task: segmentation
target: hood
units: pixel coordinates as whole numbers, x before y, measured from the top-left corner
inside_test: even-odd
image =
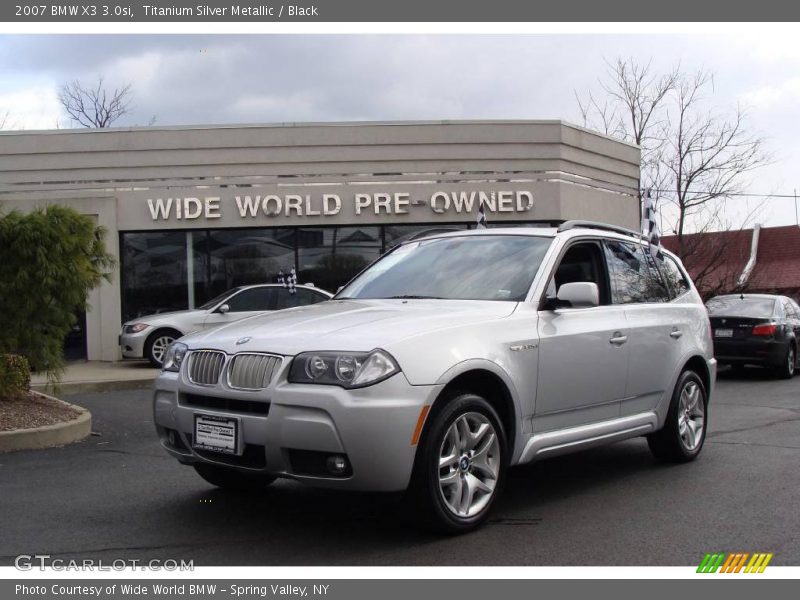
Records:
[[[181,316],[195,314],[203,314],[207,311],[196,309],[190,309],[188,310],[172,311],[146,315],[128,320],[122,326],[135,323],[144,323],[148,325],[160,324],[163,322],[173,320],[175,316]]]
[[[182,339],[191,349],[210,348],[232,353],[249,350],[291,355],[306,351],[325,350],[368,351],[379,347],[388,349],[395,342],[418,335],[473,323],[498,319],[512,314],[517,306],[517,302],[457,300],[399,300],[382,299],[378,300],[336,300],[259,315],[187,336]],[[237,341],[247,337],[251,338],[246,342],[236,346]]]

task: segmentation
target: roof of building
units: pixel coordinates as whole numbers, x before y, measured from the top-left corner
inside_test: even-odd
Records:
[[[680,253],[677,236],[666,236],[661,240],[665,247],[683,256],[683,262],[694,279],[702,278],[701,287],[705,289],[733,290],[750,257],[753,234],[753,229],[738,230],[684,235],[684,245],[688,252]],[[747,279],[744,289],[765,291],[780,290],[800,290],[800,227],[796,226],[760,227],[755,266]]]

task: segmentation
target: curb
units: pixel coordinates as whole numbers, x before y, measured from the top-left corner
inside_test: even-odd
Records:
[[[85,408],[65,402],[57,398],[32,390],[35,393],[67,405],[81,413],[77,418],[70,421],[35,428],[0,432],[0,453],[23,450],[40,449],[65,445],[82,440],[90,435],[92,418],[90,412]]]
[[[31,385],[31,390],[47,394],[58,393],[64,395],[72,395],[76,394],[143,389],[152,387],[155,376],[151,379],[137,379],[73,382],[61,383],[56,386],[49,384],[35,384]]]

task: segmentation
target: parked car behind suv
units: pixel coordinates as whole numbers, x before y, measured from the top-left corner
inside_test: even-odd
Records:
[[[296,294],[290,294],[289,290],[280,284],[265,284],[235,287],[216,297],[195,309],[166,312],[138,317],[123,324],[119,344],[124,358],[147,358],[153,366],[160,367],[168,347],[177,339],[190,332],[206,329],[222,324],[229,323],[264,312],[316,303],[329,299],[332,295],[326,291],[307,285],[296,286]]]
[[[282,476],[316,486],[350,490],[405,491],[417,518],[441,530],[460,533],[483,523],[501,492],[507,467],[628,438],[645,436],[656,458],[680,463],[695,459],[703,447],[707,426],[707,409],[716,374],[709,323],[702,301],[678,260],[670,253],[655,261],[635,232],[586,222],[566,222],[557,227],[496,229],[443,234],[404,243],[371,265],[328,302],[245,319],[207,333],[196,333],[172,344],[154,388],[155,423],[164,449],[212,484],[226,488],[259,488]]]
[[[767,367],[779,378],[792,378],[797,366],[797,339],[800,335],[800,308],[794,300],[784,296],[761,294],[735,294],[715,297],[708,301],[707,306],[714,335],[714,345],[715,355],[720,364],[730,364],[736,369],[741,369],[748,365]]]

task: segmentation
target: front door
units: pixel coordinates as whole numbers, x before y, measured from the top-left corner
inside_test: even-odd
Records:
[[[228,298],[223,304],[228,306],[228,311],[224,313],[219,311],[219,307],[208,314],[203,325],[207,328],[235,321],[270,310],[274,306],[273,287],[262,286],[245,289]]]
[[[600,306],[588,308],[566,308],[539,311],[538,331],[540,339],[538,379],[534,429],[538,432],[580,425],[619,417],[619,402],[624,396],[629,354],[627,342],[627,325],[624,307],[611,304],[608,277],[601,244],[597,241],[579,241],[569,246],[560,261],[551,280],[550,293],[554,295],[563,283],[582,281],[597,283],[600,293]]]

